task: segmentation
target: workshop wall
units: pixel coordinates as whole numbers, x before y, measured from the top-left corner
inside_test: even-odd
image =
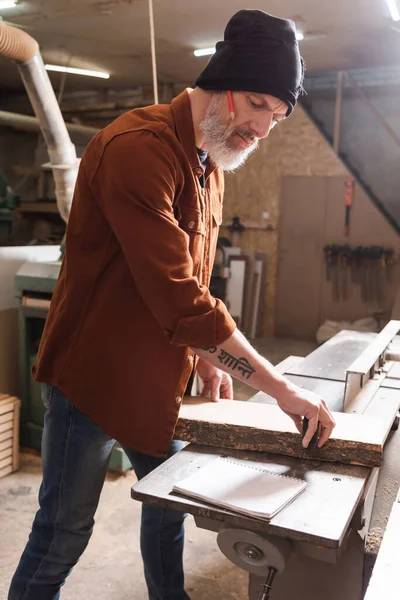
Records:
[[[23,197],[24,201],[30,201],[35,199],[37,191],[35,173],[27,174],[34,165],[35,157],[35,151],[38,144],[38,135],[31,133],[16,131],[7,127],[0,127],[0,172],[5,172],[12,188],[18,186],[18,191]]]
[[[268,222],[274,227],[272,231],[251,229],[235,236],[234,243],[241,246],[244,253],[262,252],[267,254],[267,272],[263,303],[263,318],[262,335],[272,335],[274,331],[277,275],[278,239],[278,231],[283,177],[292,175],[303,176],[339,176],[347,174],[347,170],[301,107],[298,106],[290,118],[275,128],[268,139],[261,142],[260,147],[244,166],[235,173],[226,175],[226,186],[224,210],[224,225],[229,225],[233,216],[238,215],[242,222],[250,221],[259,222],[261,227],[264,212],[270,213]],[[224,226],[220,234],[230,237],[229,231]]]
[[[353,321],[369,318],[373,327],[372,315],[382,324],[390,316],[400,279],[400,265],[388,260],[383,260],[378,248],[392,249],[397,255],[400,250],[400,238],[358,184],[354,187],[348,236],[344,232],[345,211],[344,200],[347,177],[304,177],[292,176],[283,178],[279,240],[275,332],[278,336],[315,340],[315,334],[321,324],[327,321]],[[323,249],[336,245],[335,255],[326,254]],[[366,248],[377,247],[367,258]],[[363,248],[365,252],[354,252],[358,248]],[[340,248],[340,259],[336,259]]]

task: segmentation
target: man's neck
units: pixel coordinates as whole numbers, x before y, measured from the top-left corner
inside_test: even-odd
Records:
[[[192,117],[195,135],[195,139],[197,148],[203,148],[203,136],[200,128],[200,124],[204,118],[206,111],[211,100],[211,96],[212,92],[208,92],[198,87],[194,89],[188,89],[189,97],[191,105]]]

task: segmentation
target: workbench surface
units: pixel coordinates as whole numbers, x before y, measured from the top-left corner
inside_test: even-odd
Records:
[[[352,517],[360,500],[371,470],[365,467],[304,460],[262,453],[228,450],[190,444],[132,487],[131,495],[133,499],[148,503],[189,513],[195,516],[213,519],[227,526],[245,528],[259,533],[276,535],[298,541],[312,543],[325,548],[339,548],[347,531]],[[273,472],[290,475],[307,481],[308,485],[305,491],[295,501],[280,512],[269,522],[247,517],[191,499],[182,497],[172,492],[173,485],[185,478],[218,456],[230,456],[240,460],[251,460],[254,465],[263,467]]]

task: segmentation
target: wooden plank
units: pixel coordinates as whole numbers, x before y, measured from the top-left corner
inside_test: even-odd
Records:
[[[13,429],[13,422],[12,421],[2,424],[0,424],[0,434],[3,433],[7,432]]]
[[[11,445],[9,448],[2,450],[0,448],[0,461],[1,461],[10,457],[12,457],[13,453],[13,449]],[[11,460],[10,462],[12,462]]]
[[[13,471],[12,465],[10,465],[4,468],[0,468],[0,479],[6,476],[7,475],[11,474]]]
[[[0,415],[4,414],[13,410],[16,399],[13,397],[8,396],[7,399],[0,402]]]
[[[186,397],[181,408],[175,434],[175,439],[211,446],[272,453],[300,458],[362,465],[375,467],[381,465],[383,450],[383,434],[381,428],[376,427],[376,420],[360,415],[333,413],[337,424],[333,435],[323,448],[314,450],[302,448],[301,438],[291,419],[276,406],[247,402],[221,400],[217,404],[200,397]]]
[[[0,424],[11,422],[13,422],[14,418],[14,410],[12,410],[2,415],[0,415]]]
[[[7,394],[0,394],[0,406],[9,402],[13,402],[18,401],[20,400],[15,396],[11,396]]]
[[[400,529],[400,497],[398,497],[395,502],[392,509],[387,526],[374,568],[372,575],[364,600],[398,600],[399,592],[400,543],[399,545]]]
[[[222,527],[237,527],[261,533],[285,537],[295,541],[308,542],[327,548],[337,548],[341,546],[370,474],[370,469],[364,467],[325,463],[259,453],[245,452],[200,446],[191,444],[169,459],[147,476],[133,486],[131,493],[133,499],[159,506],[185,512],[201,517],[212,519]],[[279,513],[269,522],[254,519],[192,499],[182,497],[172,493],[172,486],[222,454],[231,456],[238,460],[251,460],[253,465],[262,467],[277,473],[291,475],[307,481],[308,485],[305,491],[294,502]]]
[[[7,431],[2,433],[0,431],[0,444],[9,440],[12,440],[13,434],[12,428]]]
[[[19,432],[20,410],[21,402],[18,400],[15,405],[15,414],[13,432],[13,470],[15,471],[19,469]]]
[[[12,467],[12,458],[10,457],[8,458],[4,458],[0,460],[0,470],[4,468],[8,467],[8,465],[11,465]]]
[[[0,452],[7,450],[8,448],[12,448],[13,445],[13,441],[11,436],[9,439],[4,441],[0,442]]]
[[[20,212],[27,213],[52,213],[57,214],[59,213],[58,208],[56,202],[22,202],[18,209]]]

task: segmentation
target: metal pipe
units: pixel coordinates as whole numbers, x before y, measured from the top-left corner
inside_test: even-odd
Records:
[[[40,125],[47,147],[53,171],[57,204],[61,216],[67,223],[79,166],[75,148],[71,141],[48,75],[42,60],[37,42],[26,33],[16,28],[0,23],[0,54],[16,61],[27,92]]]
[[[49,78],[40,54],[36,54],[30,61],[17,65],[35,113],[37,115],[46,144],[53,170],[53,175],[55,182],[55,189],[58,209],[63,219],[67,222],[70,210],[79,164],[76,153],[75,147],[72,143],[66,127]]]
[[[40,123],[37,117],[5,111],[0,111],[0,126],[4,126],[11,127],[17,130],[35,133],[37,133],[41,131]],[[81,135],[86,137],[89,139],[98,133],[101,129],[72,123],[65,123],[67,129],[71,135]]]
[[[149,0],[149,13],[150,23],[151,45],[152,65],[153,77],[154,99],[154,103],[157,104],[159,103],[158,91],[156,59],[155,40],[154,12],[153,9],[153,0]]]

